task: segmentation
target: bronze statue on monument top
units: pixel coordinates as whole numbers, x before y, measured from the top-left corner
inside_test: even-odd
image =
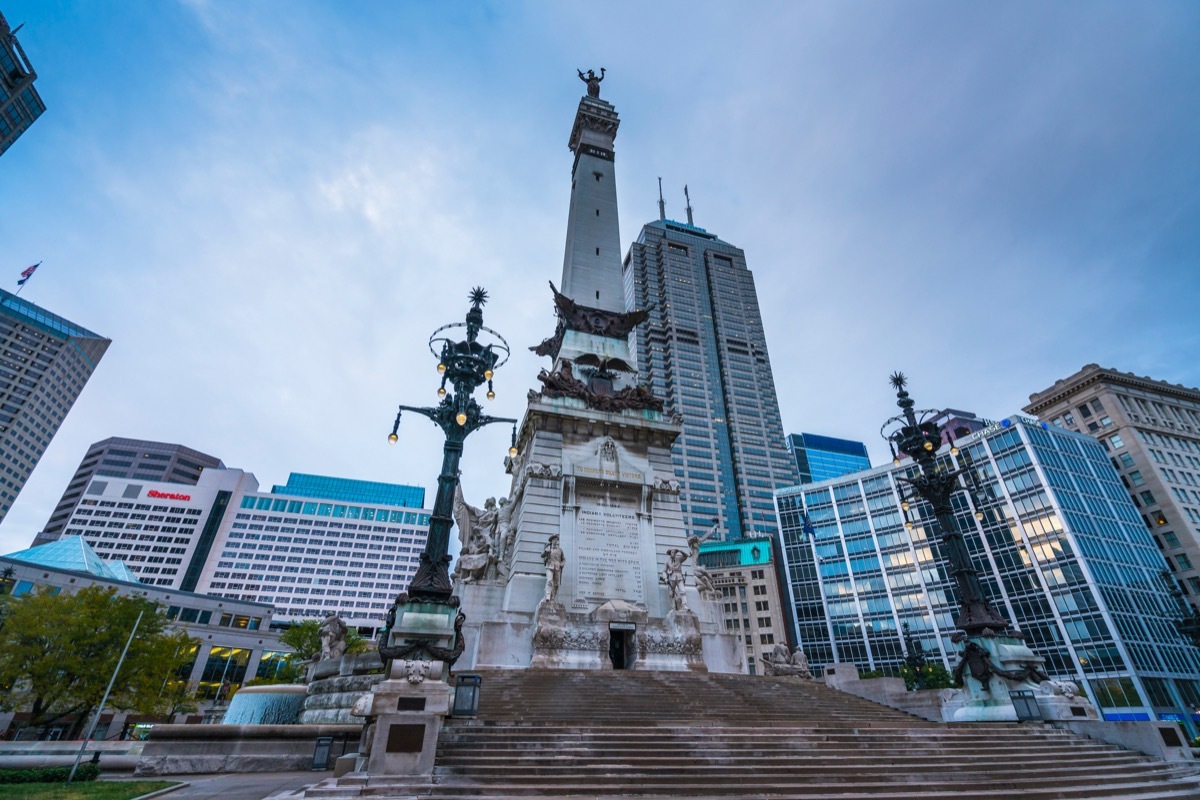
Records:
[[[598,77],[593,70],[589,69],[586,74],[577,69],[579,78],[587,84],[587,92],[590,97],[599,98],[599,84],[604,78],[605,70],[602,66]]]

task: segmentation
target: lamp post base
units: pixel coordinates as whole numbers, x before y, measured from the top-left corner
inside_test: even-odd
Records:
[[[1007,635],[975,635],[962,637],[964,648],[955,675],[964,688],[948,690],[942,694],[942,716],[945,721],[962,722],[1074,719],[1099,719],[1099,714],[1073,682],[1051,680],[1043,670],[1044,660],[1036,655],[1019,637]]]

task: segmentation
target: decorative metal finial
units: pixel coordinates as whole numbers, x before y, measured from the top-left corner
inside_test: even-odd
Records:
[[[475,308],[481,307],[482,305],[486,304],[488,297],[487,291],[481,287],[474,287],[469,294],[469,300]]]
[[[906,376],[901,371],[896,371],[889,376],[889,380],[893,388],[899,391],[905,389],[907,382]]]

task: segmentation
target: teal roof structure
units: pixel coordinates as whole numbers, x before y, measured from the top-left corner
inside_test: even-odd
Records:
[[[25,321],[44,331],[57,335],[60,339],[65,336],[102,339],[103,337],[73,322],[46,310],[10,292],[0,289],[0,308],[20,317]]]
[[[69,536],[41,545],[7,555],[6,558],[56,569],[86,573],[97,577],[128,582],[139,582],[122,561],[109,563],[104,561],[81,536]]]
[[[124,581],[135,583],[141,582],[123,561],[119,560],[105,561],[105,566],[112,571],[117,578]]]

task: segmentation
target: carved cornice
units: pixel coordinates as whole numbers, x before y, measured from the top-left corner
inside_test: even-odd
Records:
[[[1089,364],[1073,375],[1059,381],[1046,390],[1030,395],[1030,403],[1022,409],[1027,413],[1035,415],[1048,408],[1072,398],[1084,390],[1096,384],[1107,384],[1174,398],[1200,404],[1200,390],[1102,367],[1096,364]]]
[[[578,153],[583,132],[587,130],[610,137],[610,141],[615,138],[619,124],[619,119],[614,106],[598,98],[583,97],[580,102],[570,136],[568,145],[572,152]]]

